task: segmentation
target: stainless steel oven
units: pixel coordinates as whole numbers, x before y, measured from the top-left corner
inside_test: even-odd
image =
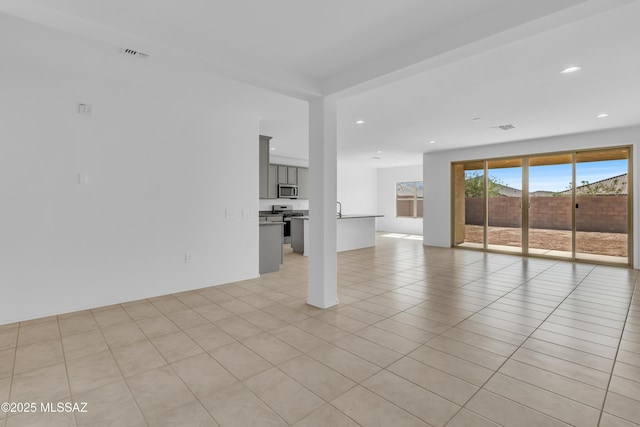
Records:
[[[300,212],[293,212],[293,205],[272,205],[272,213],[277,215],[281,214],[283,219],[282,220],[284,223],[283,231],[284,235],[284,243],[291,243],[291,217],[296,216],[301,216],[304,214]]]

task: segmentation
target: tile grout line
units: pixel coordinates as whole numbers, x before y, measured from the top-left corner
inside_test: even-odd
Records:
[[[602,405],[599,416],[597,426],[600,426],[604,412],[605,407],[609,393],[609,391],[613,378],[618,356],[620,350],[620,346],[622,342],[622,338],[624,334],[632,304],[634,300],[638,286],[638,276],[636,276],[636,280],[634,286],[634,290],[631,295],[628,305],[624,323],[622,328],[618,342],[618,346],[614,357],[610,375]]]
[[[56,318],[56,324],[58,328],[58,331],[60,339],[61,350],[63,358],[63,361],[67,383],[67,385],[69,392],[69,397],[72,403],[75,403],[73,393],[72,393],[68,367],[66,354],[64,348],[64,344],[63,340],[62,331],[60,327],[60,317],[59,314]],[[76,425],[78,425],[77,414],[73,411],[73,418]],[[93,312],[92,317],[93,319]]]
[[[239,383],[243,385],[253,396],[267,406],[277,416],[282,420],[286,422],[279,414],[258,396],[249,388],[245,384],[243,380],[235,375],[231,372],[222,364],[208,351],[201,346],[197,341],[192,338],[178,325],[167,315],[171,313],[165,313],[161,311],[161,315],[165,317],[177,327],[179,331],[183,333],[196,343],[196,345],[204,352],[199,354],[206,354],[218,364],[219,364],[222,369],[235,379]],[[144,331],[142,331],[147,339],[165,361],[167,365],[177,377],[184,385],[194,397],[196,402],[201,405],[206,412],[217,422],[218,422],[216,418],[213,413],[208,410],[205,405],[203,405],[199,397],[195,393],[176,371],[172,365],[172,363],[176,363],[180,361],[188,359],[190,357],[196,357],[194,356],[190,356],[186,358],[177,360],[174,362],[169,362],[162,354],[152,340]],[[234,339],[234,342],[219,347],[211,350],[211,351],[228,346],[234,344],[239,344],[256,354],[259,357],[274,367],[277,367],[272,364],[261,356],[248,347],[238,339],[227,333],[230,337]],[[211,300],[205,296],[200,295],[209,301],[213,304],[220,308],[225,309],[219,304]],[[205,318],[208,323],[218,328],[222,331],[226,333],[223,329],[219,328],[215,323]],[[232,312],[229,312],[233,315],[226,318],[220,319],[221,320],[228,319],[232,317],[236,317],[240,318],[242,317]],[[180,406],[176,409],[186,406],[192,403],[191,401]],[[195,311],[194,308],[187,305],[189,309]],[[259,372],[255,375],[258,375],[266,371],[267,370]],[[232,299],[237,299],[239,298],[232,295]],[[150,300],[145,300],[150,303],[155,306]],[[253,311],[262,311],[257,308]],[[146,421],[146,416],[141,412]],[[159,335],[158,337],[163,336],[169,334]],[[135,400],[135,395],[131,393],[134,398]],[[226,295],[231,295],[225,292]],[[266,332],[265,330],[260,333]],[[219,291],[224,292],[223,290]],[[126,384],[126,377],[125,382]]]
[[[140,329],[146,339],[164,360],[166,367],[170,368],[173,373],[192,395],[194,398],[211,417],[216,423],[218,422],[211,412],[203,405],[198,397],[195,393],[176,371],[169,361],[165,357],[144,330],[141,327]],[[206,354],[219,364],[228,373],[239,381],[241,381],[230,372],[221,364],[206,350],[196,341],[192,338],[178,325],[167,315],[172,313],[166,313],[161,310],[149,299],[145,299],[144,301],[150,304],[162,313],[156,317],[162,316],[174,325],[181,332],[191,339],[204,353],[199,354]],[[124,381],[147,425],[148,425],[148,421],[147,417],[140,407],[135,396],[128,383],[126,377],[122,373]],[[134,324],[139,328],[137,321],[127,312],[126,308],[122,307],[123,309],[131,318]],[[150,371],[153,369],[158,369],[163,367],[149,369],[132,376],[133,377]],[[192,403],[193,402],[188,402],[173,409],[179,409]],[[176,332],[169,332],[171,333],[160,335],[153,338],[156,338],[171,334]],[[220,305],[203,296],[203,297],[219,307]],[[205,318],[209,323],[217,327],[214,323]],[[114,355],[113,357],[120,370],[120,367]],[[188,309],[195,311],[193,308],[187,305]],[[188,358],[177,360],[174,363],[187,359]],[[240,341],[236,340],[237,344]],[[107,342],[108,347],[111,349]],[[147,318],[153,318],[154,316]]]
[[[598,408],[586,403],[582,402],[571,397],[565,396],[553,391],[534,384],[526,380],[520,379],[508,374],[502,373],[500,374],[515,380],[543,390],[552,394],[555,394],[582,405],[590,407],[601,412]],[[606,396],[607,389],[587,383],[583,381],[563,375],[523,361],[512,359],[519,363],[530,366],[549,373],[578,382],[585,385],[602,390]],[[583,367],[590,368],[590,367],[569,361],[567,362]],[[553,358],[557,358],[555,356],[539,353]],[[606,372],[591,368],[606,375]],[[535,349],[530,351],[538,353]],[[558,360],[564,360],[563,358]],[[526,406],[522,404],[518,403],[521,405]]]
[[[417,343],[421,346],[426,345],[426,343],[434,339],[444,335],[445,333],[454,328],[471,317],[495,302],[522,286],[527,282],[533,278],[531,278],[502,295],[494,299],[481,308],[477,310],[468,316],[455,323],[451,325],[448,325],[444,323],[429,319],[425,319],[441,324],[445,326],[448,326],[443,332],[437,333],[426,330],[425,331],[429,333],[435,335],[423,343],[411,340],[410,338],[406,338],[406,339]],[[367,326],[368,327],[374,326],[379,323],[386,320],[390,319],[398,314],[405,313],[409,310],[414,308],[424,303],[430,301],[427,299],[420,303],[414,305],[404,310],[402,310],[375,323]],[[505,269],[509,268],[518,263],[520,261],[516,261],[497,270],[489,274],[493,274]],[[474,282],[478,280],[486,278],[486,275],[485,277],[474,279],[471,282],[460,285],[453,289],[458,289],[469,284]],[[543,273],[557,264],[555,263],[548,267],[544,270],[534,276],[535,277]],[[359,337],[369,341],[374,342],[363,337]],[[403,357],[408,357],[408,353],[407,355],[403,355]],[[421,317],[423,316],[413,315],[417,317]],[[443,372],[445,372],[435,368],[433,368]],[[355,335],[353,332],[351,335]],[[401,335],[395,334],[401,337]],[[386,367],[382,368],[386,370]],[[411,314],[410,312],[406,314]],[[417,329],[422,329],[421,327]],[[469,362],[472,363],[477,364],[473,362]],[[400,321],[398,322],[405,323]],[[394,333],[389,331],[387,332]],[[381,347],[388,348],[383,346]]]
[[[238,377],[231,372],[210,353],[210,351],[205,350],[198,342],[194,340],[165,313],[163,311],[163,315],[170,321],[182,332],[195,342],[204,352],[199,354],[206,354],[213,359],[216,363],[220,365],[222,369],[234,378],[254,396],[258,400],[264,404],[268,408],[279,418],[284,422],[289,425],[280,414],[245,384],[245,380]],[[288,376],[285,372],[281,371],[276,365],[267,360],[262,356],[254,351],[246,345],[239,339],[229,334],[213,322],[205,318],[206,321],[212,325],[218,328],[235,340],[233,343],[230,343],[211,350],[211,351],[226,347],[234,344],[238,344],[250,351],[270,365],[271,367],[255,374],[246,379],[248,379],[254,376],[259,375],[269,370],[274,368]],[[168,368],[169,366],[178,378],[185,386],[194,397],[195,399],[212,418],[217,422],[218,422],[214,414],[207,409],[205,405],[203,405],[200,399],[190,387],[189,387],[175,370],[171,364],[182,360],[186,360],[188,357],[187,358],[178,360],[174,362],[168,362],[165,358]],[[261,331],[261,332],[245,339],[264,333],[267,333],[274,338],[279,340],[279,338],[258,327]],[[233,315],[219,320],[224,320],[233,317],[242,318],[242,316],[232,312],[229,312]],[[217,306],[224,309],[220,304],[211,300],[205,296],[202,296]],[[149,341],[160,354],[164,358],[150,338],[146,337]],[[268,314],[270,313],[265,312],[259,308],[252,306],[257,309],[251,312],[260,311]],[[238,300],[240,299],[225,292],[225,294],[230,295],[234,299]],[[181,407],[185,406],[191,403],[190,402],[180,406]],[[188,306],[190,309],[195,311],[192,307]],[[300,384],[303,387],[308,390],[304,385]],[[224,289],[219,291],[224,292]],[[298,381],[292,378],[293,381]],[[225,388],[231,387],[231,385]],[[309,391],[313,393],[310,389]]]
[[[539,324],[505,360],[478,389],[460,408],[450,419],[445,425],[445,426],[454,419],[456,415],[466,408],[466,406],[486,385],[512,357],[531,337],[538,329],[558,308],[584,281],[593,271],[595,268],[594,266],[573,288],[544,319]],[[515,288],[506,295],[525,285],[534,278],[537,277],[559,264],[555,263],[548,268],[537,275],[529,279],[521,285]],[[533,408],[531,408],[519,402],[513,401],[517,404],[528,408],[551,418],[558,419],[548,414],[543,413]],[[467,409],[474,413],[474,411]],[[483,415],[477,414],[477,415],[481,416]],[[562,420],[557,420],[562,422]]]
[[[341,396],[359,386],[372,393],[379,397],[390,404],[409,414],[418,419],[422,419],[413,414],[409,412],[405,409],[390,401],[384,397],[362,385],[366,381],[376,375],[383,371],[393,373],[387,370],[387,367],[396,362],[393,362],[385,367],[381,367],[369,361],[367,361],[378,368],[377,372],[368,377],[365,378],[358,382],[352,380],[354,383],[354,385],[344,392],[338,396],[336,396],[333,400]],[[380,322],[388,319],[398,314],[415,307],[428,300],[425,300],[406,309],[387,317],[381,316],[385,318],[380,321],[373,324],[369,324],[361,329],[369,328]],[[308,390],[312,393],[317,396],[313,391],[309,389],[294,378],[290,377],[287,373],[283,371],[276,365],[274,365],[275,368],[294,381],[299,384],[307,390]],[[313,336],[325,342],[326,343],[322,345],[330,344],[336,346],[331,342],[327,341],[324,339],[301,328],[298,328],[295,324],[291,323],[289,324],[299,329],[304,332],[308,333]],[[348,334],[344,337],[351,336],[356,336],[360,338],[373,343],[374,342],[367,339],[368,338],[361,337],[357,335],[353,332],[345,331],[343,328],[335,327],[344,331]],[[348,415],[336,408],[332,403],[325,400],[322,397],[318,396],[319,397],[329,405],[345,415],[351,419]],[[438,334],[430,339],[432,339],[436,337],[449,330],[459,323],[465,320],[466,318],[448,328],[440,334]],[[341,374],[331,367],[319,361],[312,357],[310,358],[336,372],[341,375]],[[344,351],[357,357],[362,358],[358,355],[348,350],[341,347],[337,347]],[[496,272],[501,270],[505,268],[508,268],[517,263],[519,261],[515,261],[517,262],[508,265],[496,271]],[[364,299],[359,300],[361,301],[365,301],[371,298],[375,297],[380,295],[373,295]],[[443,397],[432,391],[430,392],[448,401],[451,401]],[[398,287],[399,288],[415,283],[416,282],[412,282],[402,286]],[[407,355],[402,355],[398,360],[402,359],[403,357],[407,357]],[[266,404],[259,396],[255,396]],[[308,353],[303,353],[304,356],[311,357],[306,354]],[[465,284],[456,287],[456,289],[462,286],[467,285]],[[268,405],[266,405],[270,408],[275,411],[275,410]],[[274,336],[276,339],[280,339],[278,337]],[[380,346],[386,349],[388,347]],[[456,405],[461,406],[453,402],[451,402]],[[393,290],[385,290],[388,292]],[[414,384],[412,381],[406,380]],[[554,264],[548,268],[551,268]],[[392,274],[386,275],[391,276]],[[477,278],[473,281],[478,280]],[[332,324],[328,326],[333,326]],[[421,346],[425,344],[420,344]],[[414,341],[409,339],[407,340]],[[344,315],[348,317],[350,316]],[[388,349],[392,351],[394,350]],[[543,272],[539,273],[540,274]],[[489,303],[490,304],[493,302]],[[352,304],[347,304],[350,305]],[[362,310],[365,311],[367,310]],[[354,319],[357,320],[359,319]],[[327,322],[322,322],[325,323]],[[439,323],[441,322],[436,322]],[[402,353],[397,353],[400,354]],[[367,359],[362,359],[365,360]]]
[[[550,265],[533,276],[529,278],[521,284],[513,288],[507,292],[496,298],[484,306],[473,313],[454,324],[449,326],[447,329],[431,338],[424,343],[420,345],[420,347],[424,346],[430,341],[439,337],[444,336],[445,333],[454,328],[471,317],[476,314],[490,305],[503,298],[510,293],[515,291],[525,285],[530,281],[535,278],[543,274],[558,264],[559,263],[555,262]],[[532,334],[537,330],[537,328],[532,331],[530,335],[526,337],[523,341],[505,360],[494,372],[487,380],[483,385],[479,387],[477,391],[462,405],[451,401],[451,400],[432,391],[427,390],[448,401],[460,407],[452,416],[447,423],[451,421],[464,407],[482,388],[497,372],[511,357],[521,346],[528,338]],[[454,291],[475,282],[479,280],[484,279],[491,275],[512,267],[522,261],[519,259],[514,262],[507,265],[505,265],[498,269],[493,271],[487,275],[480,278],[473,279],[472,281],[460,285],[455,287]],[[588,273],[563,299],[556,308],[575,290],[588,275]],[[385,318],[384,321],[396,315],[397,314],[405,312],[427,301],[428,299],[420,303],[415,305],[391,316]],[[390,364],[385,367],[381,369],[388,372],[392,374],[394,373],[386,369],[392,364]],[[419,387],[425,388],[406,378],[404,379]],[[447,373],[437,368],[431,366],[432,368],[444,373],[447,374]],[[482,260],[480,260],[464,265],[470,265],[478,262],[482,262]],[[407,354],[402,356],[402,358],[407,357],[411,357]],[[548,318],[555,310],[555,309],[546,317]],[[462,343],[470,346],[476,348],[478,348],[474,346],[469,345],[471,344]],[[460,380],[468,383],[468,381],[458,378]],[[410,285],[409,284],[399,287],[399,288]],[[592,267],[589,273],[590,274],[593,269]],[[473,362],[466,361],[470,363],[477,364]],[[547,318],[540,323],[541,325]],[[388,400],[382,396],[379,397]],[[368,326],[376,326],[374,324]],[[461,342],[454,339],[451,340]],[[373,392],[374,394],[378,395],[377,393]],[[442,323],[435,321],[433,322]],[[457,357],[459,356],[451,355]],[[463,360],[467,359],[460,359]]]
[[[338,409],[332,403],[308,388],[298,380],[290,375],[286,372],[280,369],[279,365],[274,364],[270,363],[272,362],[266,361],[273,366],[270,369],[274,368],[287,377],[314,395],[324,402],[324,403],[319,409],[327,405],[328,405],[335,409],[347,417],[351,420],[355,422],[351,417]],[[299,349],[295,347],[291,347],[302,353],[300,355],[295,357],[290,360],[305,356],[318,363],[333,371],[342,376],[348,379],[354,383],[350,388],[346,390],[338,396],[333,399],[334,400],[338,397],[359,386],[361,386],[361,382],[357,382],[346,376],[337,371],[331,367],[316,359],[308,355],[308,352],[303,352]],[[295,322],[288,322],[287,321],[288,325],[282,327],[292,326],[299,330],[312,336],[324,342],[321,346],[330,345],[334,345],[333,343],[317,335],[299,327],[295,324],[297,321]],[[277,415],[282,418],[277,411],[261,398],[253,393],[253,391],[246,386],[243,380],[238,380],[246,387],[247,387],[252,394],[269,408]],[[327,325],[335,328],[346,333],[345,337],[354,334],[341,328],[330,324],[319,319],[317,320]],[[285,341],[281,340],[278,336],[271,334],[272,330],[263,330],[262,333],[266,333],[275,339],[288,345]],[[340,349],[357,357],[361,357],[351,352],[340,347]],[[307,315],[306,319],[300,320],[302,321],[306,320],[310,318],[316,318],[316,316],[311,315]],[[375,375],[385,369],[375,365],[376,367],[380,368],[376,373],[371,376]],[[317,409],[301,418],[298,422],[303,419],[310,415],[317,410]],[[258,310],[268,314],[271,314],[264,311],[258,308]],[[303,314],[307,314],[294,309],[291,309]],[[241,344],[246,347],[243,342],[237,341]],[[365,328],[371,326],[367,324]],[[320,347],[315,347],[312,351]],[[366,299],[376,296],[373,295]],[[250,347],[249,350],[254,351]],[[288,362],[286,361],[281,364]],[[369,378],[368,376],[365,380]],[[259,373],[255,375],[259,375]],[[394,404],[390,402],[388,403]],[[356,424],[360,424],[356,422]]]
[[[11,374],[10,379],[9,392],[7,398],[8,401],[10,401],[12,394],[14,383],[14,377],[16,376],[15,371],[15,367],[17,359],[18,351],[18,345],[21,325],[21,321],[17,323],[16,332],[15,343],[13,359]],[[2,425],[4,426],[8,423],[9,413],[5,413],[5,416],[2,421]]]
[[[116,365],[121,375],[121,379],[131,396],[142,418],[146,425],[148,425],[148,422],[134,394],[131,390],[125,376],[119,363],[117,359],[113,353],[113,350],[104,336],[103,328],[100,325],[95,317],[93,310],[89,310],[94,321],[95,322],[108,350]],[[122,305],[121,303],[116,305],[123,310],[129,317],[133,323],[137,325],[136,322]],[[73,414],[76,418],[76,424],[78,424],[77,419],[77,415]],[[149,341],[149,339],[143,331],[141,331]],[[108,385],[115,384],[115,380],[114,382],[107,384]],[[89,392],[93,390],[89,390],[84,392]],[[148,300],[146,299],[143,301],[148,302]],[[116,326],[115,324],[110,326]]]
[[[494,303],[496,301],[502,298],[512,292],[523,286],[528,282],[534,278],[537,277],[555,266],[558,263],[553,263],[546,268],[527,280],[521,284],[515,287],[506,293],[495,299],[490,302],[486,305],[475,312],[456,323],[450,326],[442,332],[438,334],[434,333],[434,337],[432,337],[424,343],[420,344],[420,347],[426,345],[426,343],[432,340],[441,336],[448,331],[452,329],[469,318],[471,317],[479,311]],[[455,417],[456,414],[462,410],[468,401],[463,405],[459,405],[458,403],[454,402],[447,398],[433,391],[424,389],[431,392],[435,394],[441,398],[450,402],[460,407],[452,416],[449,421]],[[365,381],[381,372],[381,371],[385,371],[395,375],[393,372],[387,370],[387,368],[395,362],[394,362],[382,368],[376,373],[358,383],[360,386]],[[521,260],[517,260],[514,262],[504,266],[499,269],[494,271],[489,274],[490,275],[511,267],[519,263]],[[415,305],[407,309],[401,311],[380,321],[387,320],[392,317],[400,313],[406,312],[406,311],[419,305],[429,300],[426,300],[421,303]],[[460,288],[483,278],[485,278],[488,276],[483,276],[485,277],[474,279],[468,283],[462,284],[454,288],[454,290]],[[372,391],[365,387],[368,390],[395,406],[399,406],[394,403],[388,400],[384,397],[373,391]],[[418,384],[412,381],[405,378],[406,380],[419,387],[424,388]],[[410,357],[407,353],[406,355],[401,355],[403,356],[397,360],[399,360],[405,357]],[[469,398],[469,400],[480,390],[482,386]],[[437,368],[433,367],[432,368],[444,373],[447,374],[447,373]],[[344,349],[343,350],[360,357],[354,353]],[[503,364],[509,360],[510,356],[508,356]],[[376,322],[376,323],[368,326],[368,327],[373,326],[380,322]],[[519,347],[514,350],[512,354],[516,352],[519,348]],[[404,408],[399,408],[406,412],[407,412]],[[368,341],[373,342],[365,338],[362,338]],[[461,379],[460,380],[469,383],[465,380]],[[473,362],[468,362],[470,363],[477,364]],[[499,370],[502,364],[497,369]],[[381,346],[386,349],[387,347]],[[435,323],[441,323],[440,321]],[[355,335],[352,332],[351,335]],[[524,342],[528,338],[525,338]],[[480,262],[479,260],[475,262]],[[575,286],[577,287],[579,285],[579,284]],[[464,358],[460,360],[465,360]],[[534,330],[531,334],[533,334]],[[490,377],[487,381],[489,381]],[[447,354],[449,353],[444,352]],[[403,285],[406,286],[408,285]],[[447,324],[442,324],[445,325]],[[453,356],[456,357],[458,356]],[[471,384],[474,385],[476,384]]]
[[[169,362],[162,354],[145,331],[141,329],[142,332],[146,339],[166,362],[164,366],[168,366],[186,388],[193,396],[196,402],[201,405],[206,412],[217,422],[217,421],[213,414],[202,404],[200,399],[189,386],[184,381],[176,371],[171,364],[184,360],[188,358],[176,360],[175,362]],[[196,345],[204,352],[199,354],[206,354],[210,357],[224,369],[228,373],[240,383],[245,384],[242,380],[229,371],[225,366],[221,364],[206,350],[196,341],[192,338],[167,315],[172,313],[166,313],[160,310],[161,314],[144,318],[139,320],[163,316],[177,328],[179,332],[183,333],[196,343]],[[107,342],[107,345],[121,373],[123,380],[135,402],[146,424],[148,425],[148,421],[147,417],[140,407],[134,394],[130,388],[126,377],[122,371],[114,355],[113,355],[111,346]],[[131,319],[134,324],[139,328],[137,321],[130,316],[125,307],[121,307]],[[157,368],[153,368],[141,372],[131,376],[132,377],[145,373]],[[152,305],[157,309],[158,309],[153,302],[146,298],[144,301]],[[236,343],[243,345],[240,341],[233,337],[232,337],[235,341],[232,343],[226,344],[229,345]],[[182,405],[174,409],[179,409],[192,403],[193,402],[188,402]],[[220,305],[203,296],[203,297],[217,306],[221,307]],[[217,327],[214,323],[205,318],[209,324]],[[157,336],[155,338],[171,334],[176,332],[170,332],[170,333]],[[249,389],[250,392],[258,399],[260,398]],[[101,327],[98,325],[100,332],[104,335]],[[193,307],[187,306],[191,310],[195,311]],[[278,414],[274,411],[278,417],[282,418]],[[225,347],[227,345],[218,347],[220,348]],[[232,315],[238,317],[235,313]]]

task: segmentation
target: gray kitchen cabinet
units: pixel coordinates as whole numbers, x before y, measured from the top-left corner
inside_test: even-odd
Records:
[[[297,170],[298,199],[309,199],[309,169],[300,167]]]
[[[309,187],[308,168],[276,164],[269,164],[270,152],[270,143],[271,137],[260,135],[259,166],[260,166],[259,175],[259,195],[261,199],[278,199],[278,184],[298,185],[299,189],[298,199],[308,199]]]
[[[278,196],[278,186],[277,171],[278,167],[275,165],[269,165],[268,170],[268,189],[266,198],[272,199],[276,199]]]
[[[283,222],[272,222],[266,221],[260,223],[259,230],[259,273],[261,274],[278,271],[283,261]]]
[[[287,184],[296,185],[298,184],[298,179],[297,175],[298,167],[288,166],[287,169]]]
[[[259,198],[272,198],[269,196],[270,174],[270,163],[269,158],[271,137],[260,135],[259,138]],[[273,197],[277,196],[276,192]]]
[[[278,184],[288,184],[288,167],[284,165],[277,165]]]
[[[305,220],[298,217],[292,217],[291,220],[290,230],[291,232],[291,247],[294,253],[304,254],[304,230]]]

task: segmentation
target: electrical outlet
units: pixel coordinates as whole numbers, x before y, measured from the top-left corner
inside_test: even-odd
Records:
[[[193,260],[193,254],[191,253],[185,253],[185,255],[184,259],[185,263],[191,263]]]
[[[256,213],[256,211],[254,209],[246,208],[244,210],[243,208],[242,214],[243,218],[247,219],[248,218],[253,218],[257,216]]]
[[[88,175],[84,173],[80,173],[77,177],[78,179],[78,183],[82,185],[84,185],[88,184]]]

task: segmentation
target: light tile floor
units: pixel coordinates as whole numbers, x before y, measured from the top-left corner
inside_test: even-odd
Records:
[[[307,258],[288,252],[282,271],[252,280],[0,327],[0,402],[88,402],[87,413],[0,413],[0,426],[284,426],[561,426],[631,426],[640,424],[640,300],[634,294],[638,275],[635,270],[458,250],[423,247],[420,240],[377,237],[377,248],[339,253],[339,306],[326,311],[306,305]]]

